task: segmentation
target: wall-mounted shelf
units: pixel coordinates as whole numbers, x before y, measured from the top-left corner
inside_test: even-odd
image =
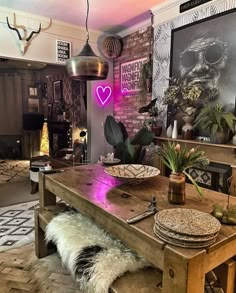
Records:
[[[180,142],[189,144],[202,145],[203,145],[211,147],[225,148],[236,149],[236,145],[231,144],[233,143],[221,144],[216,144],[209,142],[198,140],[199,139],[193,140],[185,140],[181,138],[174,139],[162,136],[158,137],[154,137],[156,138],[154,139],[167,141]]]

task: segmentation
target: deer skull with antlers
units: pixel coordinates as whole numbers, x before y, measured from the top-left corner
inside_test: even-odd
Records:
[[[21,54],[24,55],[29,44],[30,39],[32,38],[34,34],[39,34],[41,30],[41,24],[40,22],[39,29],[36,31],[31,31],[30,35],[27,37],[23,39],[19,31],[16,27],[11,26],[9,23],[8,17],[6,17],[7,21],[7,24],[10,29],[16,31],[17,34],[19,39],[19,45]]]

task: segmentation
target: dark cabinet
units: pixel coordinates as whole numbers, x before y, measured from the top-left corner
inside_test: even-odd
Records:
[[[58,149],[59,150],[65,148],[70,148],[71,146],[71,126],[69,121],[49,121],[48,124],[49,138],[50,156],[54,156]]]

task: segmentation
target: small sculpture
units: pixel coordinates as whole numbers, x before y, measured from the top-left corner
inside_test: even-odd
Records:
[[[36,31],[31,31],[30,35],[27,38],[23,39],[19,31],[16,27],[12,27],[9,23],[8,17],[6,17],[7,21],[7,26],[8,24],[9,29],[16,31],[17,34],[19,39],[19,45],[21,54],[24,55],[29,44],[30,39],[32,38],[34,34],[39,34],[41,30],[41,24],[40,22],[39,29]]]

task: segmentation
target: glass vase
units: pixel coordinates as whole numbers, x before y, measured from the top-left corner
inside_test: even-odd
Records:
[[[184,204],[185,202],[185,175],[182,173],[171,172],[170,176],[169,177],[169,182],[168,197],[168,201],[173,204]]]

